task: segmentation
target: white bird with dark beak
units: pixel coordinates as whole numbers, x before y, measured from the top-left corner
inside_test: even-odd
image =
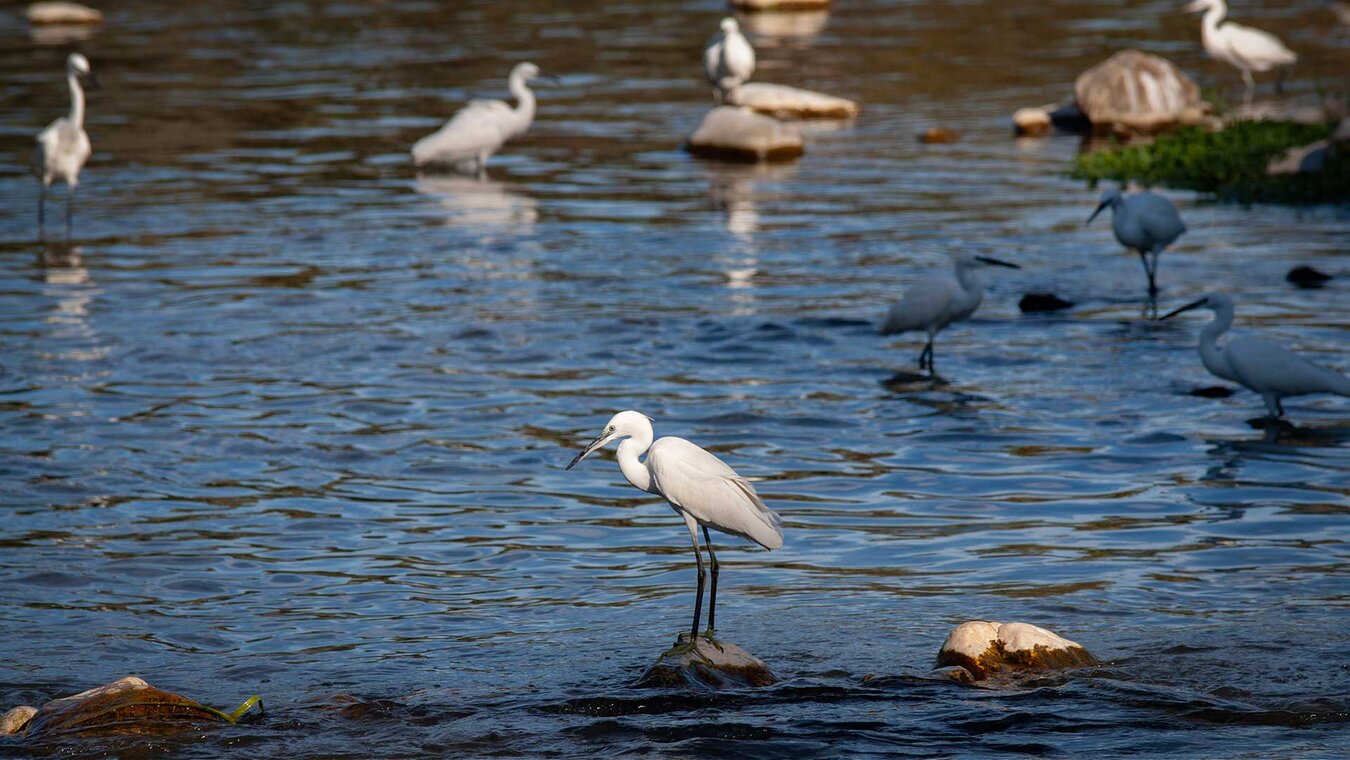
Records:
[[[91,89],[98,89],[99,85],[87,58],[80,53],[72,53],[67,58],[66,75],[71,101],[70,114],[54,121],[37,136],[34,170],[41,182],[38,204],[38,223],[40,236],[45,228],[45,198],[47,190],[54,181],[66,182],[68,190],[66,217],[66,232],[70,235],[73,217],[74,197],[79,174],[91,154],[91,143],[84,128],[85,108],[85,95],[82,82],[87,82]]]
[[[557,82],[557,77],[542,75],[535,64],[526,62],[515,65],[508,78],[509,90],[518,102],[514,108],[500,100],[474,100],[459,111],[439,130],[417,141],[410,152],[416,167],[445,168],[460,172],[472,172],[481,177],[485,175],[487,160],[509,140],[524,134],[529,128],[535,115],[537,101],[527,83],[536,78]]]
[[[727,93],[749,80],[755,70],[756,60],[754,49],[741,31],[735,18],[727,17],[720,22],[720,29],[707,42],[704,52],[704,63],[707,79],[714,87],[719,101],[724,99]]]
[[[1108,206],[1112,211],[1112,227],[1116,238],[1120,243],[1138,254],[1148,279],[1149,296],[1157,296],[1156,278],[1158,259],[1162,251],[1187,230],[1175,206],[1164,197],[1147,191],[1127,195],[1118,189],[1110,189],[1101,195],[1099,204],[1084,224],[1088,226]]]
[[[781,518],[766,506],[752,484],[715,456],[687,440],[676,437],[664,437],[654,442],[651,418],[632,410],[616,413],[596,437],[566,466],[568,470],[594,452],[612,441],[622,439],[617,451],[617,459],[624,477],[638,489],[664,498],[675,512],[683,518],[690,533],[698,569],[696,603],[690,637],[691,643],[698,635],[705,580],[705,571],[700,552],[698,530],[702,530],[711,566],[711,586],[707,631],[710,636],[715,626],[715,609],[719,565],[713,552],[708,528],[747,539],[771,550],[780,548],[783,543]]]
[[[1018,269],[1018,265],[990,257],[968,254],[953,255],[953,268],[949,270],[933,270],[922,276],[907,288],[900,301],[892,305],[880,329],[881,334],[888,336],[915,330],[925,331],[929,338],[919,357],[919,368],[934,371],[933,346],[936,335],[950,324],[967,319],[976,311],[982,301],[984,286],[975,269],[983,264]]]
[[[1277,66],[1290,65],[1297,61],[1297,55],[1286,47],[1278,37],[1261,30],[1244,26],[1225,20],[1227,9],[1226,0],[1196,0],[1184,9],[1190,13],[1204,12],[1201,29],[1203,46],[1211,58],[1228,64],[1240,70],[1245,84],[1244,102],[1250,104],[1255,86],[1255,82],[1251,72],[1265,72]]]
[[[1207,308],[1214,312],[1216,318],[1202,329],[1198,350],[1203,365],[1213,375],[1239,384],[1261,395],[1270,417],[1277,418],[1284,414],[1281,401],[1284,397],[1321,393],[1350,396],[1350,378],[1334,370],[1317,365],[1279,345],[1265,340],[1249,337],[1236,337],[1220,347],[1216,341],[1231,327],[1234,317],[1233,300],[1227,294],[1211,293],[1200,299],[1185,305],[1161,317],[1165,320],[1192,309]]]

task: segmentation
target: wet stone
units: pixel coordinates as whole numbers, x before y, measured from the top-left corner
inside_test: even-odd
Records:
[[[28,723],[37,710],[31,706],[23,705],[11,709],[0,716],[0,736],[22,733]]]
[[[1324,283],[1332,279],[1332,276],[1307,265],[1299,265],[1288,271],[1285,280],[1301,288],[1317,288],[1322,287]]]
[[[856,117],[861,111],[861,107],[854,101],[813,91],[777,84],[753,82],[741,85],[725,95],[726,105],[747,107],[756,112],[780,119],[846,119]]]
[[[703,157],[745,161],[767,161],[790,160],[803,154],[803,140],[797,130],[770,117],[757,113],[750,109],[731,106],[719,106],[710,110],[699,126],[688,138],[685,148],[692,154]]]
[[[1232,396],[1235,392],[1233,389],[1222,386],[1206,386],[1189,390],[1188,395],[1197,397],[1208,398],[1227,398]]]
[[[1112,130],[1150,133],[1176,125],[1208,123],[1207,105],[1200,99],[1199,87],[1166,58],[1127,48],[1079,75],[1074,84],[1075,103],[1097,131]]]
[[[1052,293],[1042,292],[1026,293],[1019,301],[1019,309],[1024,313],[1043,313],[1063,310],[1073,307],[1074,303],[1061,298]]]
[[[128,677],[81,693],[48,702],[41,707],[27,724],[23,735],[29,739],[76,733],[120,734],[170,733],[202,724],[223,722],[219,716],[197,702],[186,697],[159,689],[136,677]]]
[[[936,667],[957,667],[965,669],[975,682],[1024,671],[1037,671],[1075,667],[1095,663],[1095,659],[1078,643],[1065,639],[1048,630],[1026,623],[1001,623],[989,621],[969,621],[954,628],[944,642],[937,657]]]
[[[947,144],[957,142],[961,139],[961,134],[949,128],[941,127],[930,127],[918,135],[919,141],[926,144]]]
[[[639,679],[635,685],[644,688],[685,688],[690,687],[714,690],[719,689],[761,687],[773,684],[778,680],[763,662],[735,644],[702,636],[690,643],[687,636],[681,636],[675,646],[665,652]]]

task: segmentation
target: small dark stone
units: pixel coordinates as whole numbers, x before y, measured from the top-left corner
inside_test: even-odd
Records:
[[[1230,388],[1222,386],[1208,386],[1194,389],[1188,392],[1188,395],[1197,397],[1210,398],[1227,398],[1234,395],[1235,391]]]
[[[1073,302],[1062,299],[1052,293],[1042,293],[1038,292],[1025,294],[1019,302],[1019,309],[1025,313],[1041,313],[1058,311],[1073,307]]]
[[[931,127],[919,134],[918,138],[920,142],[928,144],[945,144],[958,142],[961,138],[960,133],[945,127]]]
[[[1287,281],[1301,288],[1319,288],[1333,277],[1310,266],[1301,265],[1290,270],[1286,276]]]

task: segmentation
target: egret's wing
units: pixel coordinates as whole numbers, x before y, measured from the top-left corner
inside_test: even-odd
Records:
[[[700,524],[753,541],[768,549],[777,549],[783,545],[781,518],[766,506],[750,483],[715,456],[685,439],[666,437],[655,442],[648,453],[647,465],[656,488],[671,504],[693,516]]]
[[[1282,395],[1294,395],[1324,392],[1350,395],[1350,379],[1333,370],[1319,366],[1275,343],[1257,338],[1241,337],[1232,340],[1224,347],[1223,351],[1239,382],[1259,392],[1272,392]]]
[[[892,305],[880,330],[883,335],[892,335],[912,330],[923,329],[936,322],[940,322],[948,306],[956,296],[950,272],[928,272],[917,280],[905,291],[900,301]]]
[[[1131,202],[1136,204],[1141,222],[1152,243],[1152,248],[1160,249],[1174,242],[1186,229],[1175,206],[1165,197],[1149,192],[1143,192],[1132,197]]]
[[[721,77],[720,71],[724,33],[720,30],[709,39],[704,49],[703,58],[705,73],[710,83],[717,85]]]
[[[509,132],[512,121],[512,109],[505,102],[498,100],[474,100],[454,115],[440,130],[419,140],[413,147],[412,153],[415,164],[450,164],[473,159],[485,152],[495,152],[510,136]]]
[[[743,35],[737,34],[725,42],[722,52],[724,77],[733,77],[738,85],[750,79],[754,72],[756,61],[753,48]]]
[[[1264,71],[1275,65],[1292,64],[1297,60],[1297,55],[1287,48],[1278,37],[1264,31],[1230,22],[1221,25],[1222,36],[1230,54],[1255,71]]]

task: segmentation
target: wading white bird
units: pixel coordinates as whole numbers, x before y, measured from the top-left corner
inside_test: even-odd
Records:
[[[514,109],[502,100],[473,100],[457,113],[438,131],[419,140],[413,147],[411,153],[415,166],[432,167],[484,174],[487,160],[509,140],[525,133],[531,125],[536,109],[536,98],[526,83],[540,77],[556,81],[556,77],[544,77],[535,64],[526,62],[515,66],[508,77],[509,90],[518,102]]]
[[[983,295],[983,284],[976,271],[981,264],[1020,269],[1018,265],[990,257],[962,253],[953,256],[953,270],[933,270],[922,276],[907,289],[899,302],[892,305],[880,329],[882,335],[893,335],[915,330],[924,330],[929,338],[919,358],[919,368],[933,370],[933,342],[938,333],[952,323],[964,320],[973,314],[981,303]]]
[[[67,57],[66,76],[71,98],[71,106],[68,116],[56,119],[37,136],[34,170],[41,182],[38,203],[38,223],[40,236],[45,228],[45,197],[47,190],[54,181],[64,181],[67,186],[66,229],[69,237],[72,224],[75,191],[78,184],[78,175],[92,152],[90,141],[84,129],[85,97],[82,81],[87,81],[93,90],[99,87],[86,56],[74,52]]]
[[[770,550],[781,548],[783,541],[781,518],[766,506],[751,484],[714,455],[683,438],[664,437],[654,442],[651,418],[632,410],[616,413],[597,437],[566,466],[569,470],[596,450],[615,440],[622,439],[617,451],[617,459],[624,477],[637,489],[663,497],[675,512],[683,518],[691,535],[698,570],[696,602],[690,640],[697,638],[705,583],[705,571],[699,548],[698,529],[702,528],[711,566],[711,589],[708,618],[708,634],[714,630],[716,594],[719,566],[712,549],[709,528],[750,540]],[[645,462],[639,459],[646,452]]]
[[[1139,255],[1148,279],[1150,297],[1157,294],[1156,279],[1158,258],[1161,252],[1187,230],[1174,205],[1164,197],[1147,191],[1125,195],[1119,188],[1103,192],[1098,206],[1085,223],[1089,224],[1107,207],[1111,207],[1113,232],[1119,242]]]
[[[1203,46],[1211,58],[1228,64],[1240,70],[1245,84],[1244,102],[1250,103],[1255,85],[1252,72],[1265,72],[1277,66],[1294,64],[1297,60],[1297,55],[1286,47],[1276,36],[1261,30],[1226,21],[1227,6],[1225,0],[1196,0],[1186,7],[1187,12],[1205,12],[1201,26]]]
[[[735,18],[727,17],[720,22],[720,30],[709,39],[704,51],[704,65],[707,78],[714,87],[719,100],[723,99],[727,93],[749,80],[754,71],[756,60],[754,49],[741,31]]]
[[[1350,378],[1334,370],[1317,365],[1275,343],[1252,337],[1235,337],[1220,348],[1216,340],[1230,328],[1234,317],[1234,303],[1227,294],[1213,293],[1162,316],[1167,319],[1191,309],[1206,308],[1214,312],[1216,318],[1202,329],[1198,349],[1202,363],[1211,374],[1239,384],[1261,395],[1270,417],[1283,416],[1281,398],[1316,393],[1329,393],[1350,397]]]

